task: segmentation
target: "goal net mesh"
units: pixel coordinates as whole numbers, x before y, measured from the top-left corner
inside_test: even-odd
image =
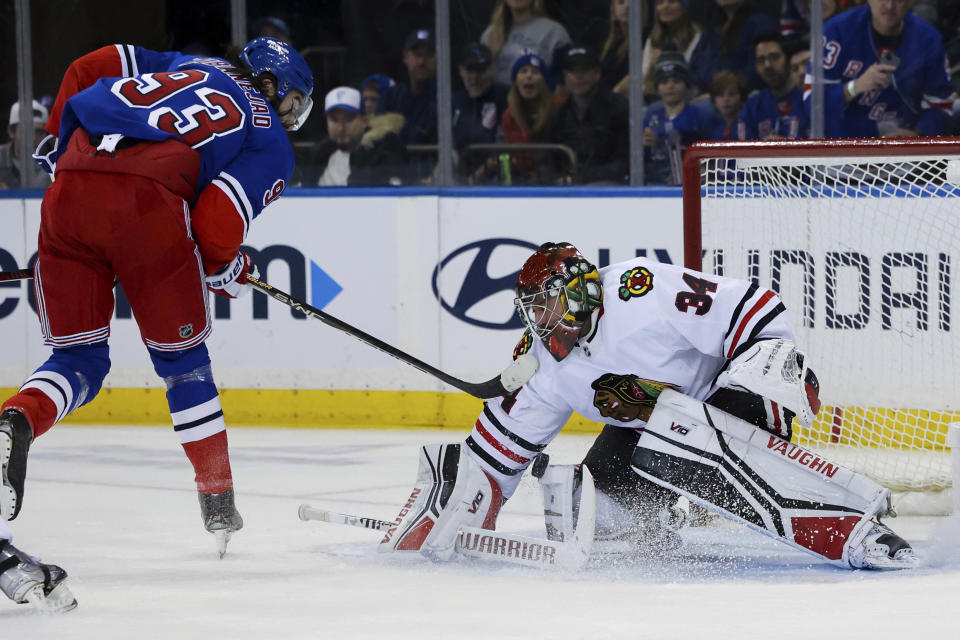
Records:
[[[702,271],[751,280],[781,294],[796,329],[800,348],[807,353],[820,380],[823,407],[813,427],[796,431],[795,442],[822,451],[842,464],[867,475],[895,491],[938,491],[951,486],[951,474],[947,435],[950,423],[960,423],[960,353],[952,291],[960,252],[960,157],[930,157],[808,158],[749,157],[701,159]]]

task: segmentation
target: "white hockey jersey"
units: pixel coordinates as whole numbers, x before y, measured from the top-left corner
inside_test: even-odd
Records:
[[[560,363],[555,360],[540,341],[525,333],[513,356],[532,351],[541,364],[531,381],[509,397],[488,400],[466,443],[470,455],[499,482],[506,498],[512,495],[526,466],[552,441],[574,411],[593,421],[629,428],[643,428],[661,390],[668,387],[698,399],[707,399],[715,390],[714,380],[728,362],[758,339],[781,337],[797,341],[780,296],[751,282],[700,273],[645,258],[638,258],[600,269],[604,295],[603,307],[596,325]]]

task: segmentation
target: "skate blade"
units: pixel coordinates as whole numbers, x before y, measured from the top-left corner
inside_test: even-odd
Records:
[[[38,612],[49,615],[55,615],[65,613],[76,608],[78,603],[75,597],[66,585],[61,582],[48,595],[44,595],[43,586],[39,584],[30,590],[25,596],[25,600],[31,604]]]
[[[227,549],[227,545],[233,533],[225,529],[217,530],[212,532],[215,537],[219,557],[221,560],[225,556]]]

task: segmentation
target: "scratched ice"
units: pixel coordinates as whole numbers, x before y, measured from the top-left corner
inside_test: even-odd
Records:
[[[66,568],[81,606],[59,618],[38,617],[25,607],[0,599],[0,638],[52,637],[70,639],[225,637],[234,640],[274,638],[738,638],[848,637],[853,638],[959,638],[955,601],[960,589],[960,523],[940,518],[900,518],[891,522],[927,558],[925,566],[912,572],[871,573],[841,570],[736,526],[722,525],[687,530],[681,556],[629,564],[592,566],[574,575],[459,560],[447,565],[433,565],[415,555],[378,555],[376,532],[297,519],[297,505],[307,503],[348,513],[391,519],[409,494],[416,471],[418,444],[462,440],[465,431],[369,431],[233,428],[229,434],[239,507],[246,522],[221,562],[216,556],[213,537],[202,530],[191,470],[171,429],[59,426],[36,441],[31,451],[25,508],[13,527],[16,544]],[[507,530],[542,536],[541,502],[534,481],[527,479],[503,510],[499,526]],[[590,444],[586,436],[562,436],[548,448],[554,462],[577,462]]]

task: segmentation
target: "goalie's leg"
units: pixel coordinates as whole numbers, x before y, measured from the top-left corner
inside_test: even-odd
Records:
[[[493,530],[503,501],[503,494],[497,482],[480,468],[459,443],[421,446],[417,479],[413,491],[396,518],[393,526],[387,530],[377,549],[382,552],[399,551],[418,551],[428,557],[438,560],[448,560],[453,556],[459,529],[466,526]]]
[[[745,421],[671,390],[662,393],[631,461],[637,473],[662,486],[669,487],[706,508],[784,542],[844,566],[859,568],[904,568],[914,566],[916,562],[911,546],[878,520],[879,514],[889,507],[889,491],[865,477],[849,471],[820,456],[760,430]]]
[[[566,541],[576,529],[580,497],[581,466],[589,468],[594,477],[596,489],[596,530],[593,549],[597,554],[639,556],[665,552],[678,548],[681,543],[679,532],[687,520],[687,513],[678,503],[678,495],[636,474],[630,466],[630,458],[639,438],[639,431],[607,424],[584,458],[582,465],[548,465],[547,454],[539,454],[533,466],[533,475],[538,478],[543,493],[545,526],[550,540]]]

